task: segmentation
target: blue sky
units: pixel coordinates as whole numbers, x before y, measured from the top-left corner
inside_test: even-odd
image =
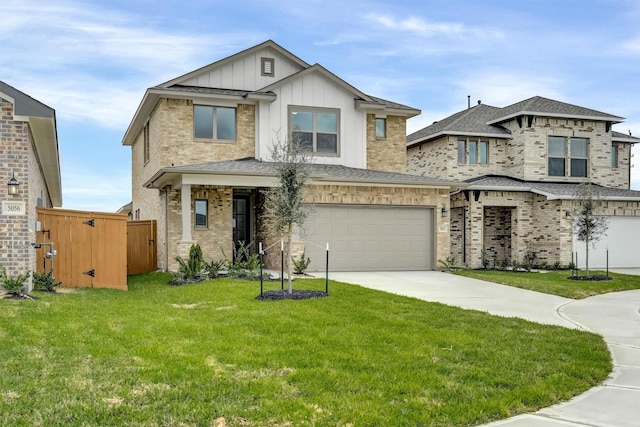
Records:
[[[467,107],[467,98],[500,107],[538,95],[610,113],[627,118],[613,129],[640,137],[640,3],[636,0],[405,0],[384,1],[368,0],[274,0],[244,1],[193,0],[185,1],[151,0],[70,1],[64,0],[1,0],[0,5],[0,79],[55,109],[61,155],[63,208],[112,212],[131,200],[130,148],[120,145],[124,133],[146,89],[270,39],[312,64],[319,63],[365,93],[421,108],[422,115],[408,121],[409,133]],[[632,169],[632,188],[640,190],[640,167]]]

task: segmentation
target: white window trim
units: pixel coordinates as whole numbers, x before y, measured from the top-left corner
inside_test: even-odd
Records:
[[[340,157],[341,149],[341,110],[336,108],[315,107],[292,105],[288,105],[288,114],[287,118],[288,122],[289,134],[292,135],[295,130],[292,127],[292,122],[291,117],[294,111],[309,112],[313,112],[313,148],[312,155],[319,157]],[[336,113],[336,153],[317,152],[317,136],[315,113],[319,112]],[[319,132],[323,134],[327,132]]]

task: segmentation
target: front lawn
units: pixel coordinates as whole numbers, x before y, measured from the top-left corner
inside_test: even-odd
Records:
[[[493,270],[457,270],[456,274],[516,287],[560,296],[575,299],[581,299],[596,295],[612,292],[640,289],[640,276],[611,273],[608,273],[612,280],[599,281],[569,280],[572,271],[517,272]],[[604,271],[590,271],[591,275],[605,275]]]
[[[65,294],[39,294],[36,301],[0,300],[0,426],[290,426],[313,425],[327,426],[406,425],[457,426],[473,425],[532,411],[570,398],[602,382],[612,370],[609,353],[602,339],[594,334],[458,309],[331,281],[329,297],[297,301],[256,301],[259,283],[225,279],[178,287],[167,286],[170,275],[156,273],[129,278],[129,292],[99,289]],[[297,288],[324,290],[324,279],[296,281]]]

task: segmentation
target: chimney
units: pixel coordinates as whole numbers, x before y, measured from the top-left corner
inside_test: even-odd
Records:
[[[472,108],[470,106],[470,95],[468,95],[468,109]]]

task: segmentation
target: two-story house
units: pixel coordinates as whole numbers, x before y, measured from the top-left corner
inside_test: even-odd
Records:
[[[577,257],[579,267],[584,261],[584,243],[576,240],[572,214],[578,186],[585,181],[596,184],[604,201],[604,214],[610,217],[607,235],[590,254],[590,266],[605,267],[608,261],[611,267],[640,267],[640,257],[634,245],[640,240],[640,192],[630,190],[631,146],[640,139],[614,131],[612,126],[623,121],[622,117],[541,97],[534,97],[503,108],[480,104],[466,109],[407,136],[407,169],[410,173],[466,182],[468,187],[451,193],[451,255],[468,267],[480,267],[483,257],[490,262],[521,261],[528,250],[533,251],[541,262],[568,264]]]
[[[39,241],[37,237],[37,216],[36,207],[61,207],[62,200],[60,166],[55,111],[21,91],[5,83],[0,80],[0,148],[0,199],[0,265],[6,268],[8,275],[13,277],[36,269],[36,252],[31,243]]]
[[[243,243],[254,249],[261,243],[279,253],[279,241],[273,241],[262,222],[264,189],[274,185],[274,170],[269,149],[278,138],[285,139],[295,130],[314,155],[307,201],[315,206],[314,214],[300,231],[298,236],[311,260],[310,270],[324,270],[327,242],[330,249],[332,271],[365,270],[433,269],[438,259],[449,254],[449,192],[458,185],[446,179],[406,174],[406,120],[421,113],[417,109],[365,94],[318,64],[310,65],[272,41],[268,41],[147,90],[121,142],[132,149],[132,219],[156,219],[158,224],[158,264],[160,268],[174,270],[177,266],[175,256],[186,256],[191,244],[200,243],[206,260],[230,257],[235,244]]]

